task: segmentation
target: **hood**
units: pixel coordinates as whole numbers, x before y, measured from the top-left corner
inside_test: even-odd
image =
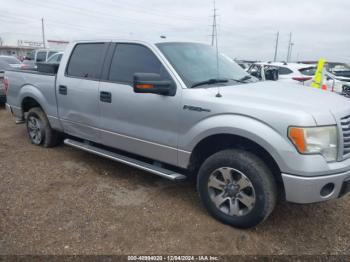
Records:
[[[337,118],[340,118],[350,114],[350,100],[338,94],[323,90],[300,85],[277,82],[269,81],[261,82],[238,85],[219,87],[223,102],[225,103],[229,103],[233,101],[254,104],[256,108],[265,110],[287,112],[292,115],[293,114],[310,114],[314,119],[317,125],[326,125],[335,124]],[[214,95],[217,93],[218,88],[210,88],[206,89]]]

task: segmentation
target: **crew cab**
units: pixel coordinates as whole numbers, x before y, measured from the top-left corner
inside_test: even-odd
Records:
[[[259,82],[226,56],[219,54],[211,46],[199,43],[166,42],[114,41],[81,41],[70,43],[65,52],[60,63],[49,73],[33,71],[7,71],[7,110],[16,117],[17,122],[25,122],[30,141],[37,146],[50,147],[58,144],[62,138],[67,145],[141,169],[171,180],[195,179],[200,198],[204,206],[213,217],[227,224],[241,228],[253,227],[265,220],[273,210],[279,195],[287,201],[301,204],[325,201],[341,197],[350,190],[350,105],[347,99],[329,92],[282,82]]]

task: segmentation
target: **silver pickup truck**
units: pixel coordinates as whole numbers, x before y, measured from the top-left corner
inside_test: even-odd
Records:
[[[45,70],[52,73],[7,71],[7,108],[16,118],[18,122],[25,122],[30,139],[33,144],[48,147],[55,146],[62,138],[65,144],[174,180],[189,178],[196,179],[197,187],[202,203],[211,215],[224,223],[241,228],[253,227],[267,218],[280,198],[296,203],[312,203],[338,198],[346,194],[350,189],[350,100],[331,93],[291,84],[274,82],[258,82],[225,55],[217,54],[212,47],[198,43],[165,42],[153,44],[136,41],[84,41],[70,44],[65,52],[58,69]]]

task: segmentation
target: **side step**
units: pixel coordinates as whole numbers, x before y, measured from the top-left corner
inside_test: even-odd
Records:
[[[135,159],[102,149],[91,145],[80,142],[70,139],[65,139],[64,142],[65,144],[85,151],[107,158],[139,169],[144,170],[157,175],[174,181],[177,180],[181,180],[186,179],[186,176],[164,168],[157,166],[152,165]]]

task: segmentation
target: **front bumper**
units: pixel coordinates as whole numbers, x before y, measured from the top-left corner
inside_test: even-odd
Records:
[[[309,203],[320,202],[340,197],[344,195],[350,191],[350,169],[348,171],[341,173],[324,176],[309,177],[295,176],[297,175],[282,174],[282,177],[284,185],[286,200],[290,202],[304,204]]]

